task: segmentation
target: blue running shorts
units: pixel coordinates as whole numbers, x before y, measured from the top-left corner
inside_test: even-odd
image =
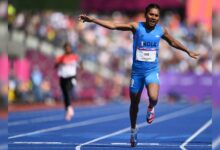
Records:
[[[159,73],[158,71],[155,71],[141,75],[139,74],[133,74],[131,75],[130,86],[130,92],[135,93],[137,93],[142,92],[144,85],[146,86],[151,83],[155,83],[159,85],[160,84],[159,77]]]

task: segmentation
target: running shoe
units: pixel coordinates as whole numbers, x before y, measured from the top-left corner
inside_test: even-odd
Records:
[[[132,148],[133,147],[137,146],[138,141],[137,138],[137,131],[136,130],[133,134],[131,131],[130,143]]]
[[[151,124],[153,121],[155,117],[154,108],[150,108],[148,107],[146,118],[147,123]]]

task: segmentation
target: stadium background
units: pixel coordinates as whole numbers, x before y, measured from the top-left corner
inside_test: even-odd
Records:
[[[65,9],[64,3],[55,2],[53,7],[46,9],[50,3],[43,3],[38,2],[28,3],[24,1],[24,4],[11,1],[12,5],[9,5],[9,43],[8,48],[10,72],[9,73],[9,103],[24,102],[45,102],[60,101],[62,98],[58,84],[58,80],[54,66],[54,57],[62,53],[62,45],[65,41],[69,41],[76,52],[81,56],[83,67],[78,69],[78,85],[75,90],[75,98],[82,102],[86,100],[93,100],[101,103],[107,100],[128,99],[128,89],[131,60],[131,56],[132,38],[130,32],[121,32],[117,31],[111,32],[101,27],[91,24],[83,24],[78,22],[77,15],[84,10],[86,12],[101,18],[110,19],[123,22],[143,20],[142,12],[145,6],[145,1],[141,1],[135,5],[128,1],[123,6],[121,2],[106,2],[110,4],[103,5],[103,0],[91,2],[83,1],[78,6],[83,7],[76,12],[71,6],[77,6],[73,2],[67,1],[66,5],[70,7]],[[165,3],[161,1],[162,13],[161,20],[161,24],[169,28],[170,33],[191,49],[201,53],[201,57],[198,62],[189,58],[184,54],[171,49],[166,43],[162,42],[160,56],[162,85],[161,96],[166,96],[168,92],[172,99],[178,100],[182,97],[189,100],[200,101],[207,99],[211,94],[211,78],[205,77],[211,74],[212,68],[211,31],[211,13],[208,1],[202,4],[189,1],[186,4],[181,1],[169,1]],[[192,87],[201,83],[200,87],[192,93],[190,89],[183,94],[181,90],[188,86]],[[163,78],[167,78],[167,75],[174,82],[169,86]],[[199,12],[190,5],[202,7],[197,9],[204,9],[207,11]],[[178,74],[183,75],[181,82],[176,82]],[[195,82],[196,74],[202,81]],[[179,86],[180,91],[173,91],[175,86]],[[202,95],[198,94],[200,89],[204,89]],[[205,17],[197,17],[196,13]],[[56,8],[60,5],[60,10]],[[41,9],[40,11],[35,8]]]
[[[44,0],[24,0],[20,1],[16,0],[12,0],[8,2],[1,0],[0,5],[0,70],[1,106],[5,111],[8,105],[9,111],[17,111],[25,108],[32,109],[56,107],[61,105],[62,96],[59,89],[58,80],[54,66],[54,58],[62,53],[62,46],[65,41],[69,41],[71,43],[73,50],[79,54],[82,60],[83,67],[78,68],[78,83],[73,94],[73,105],[96,104],[102,104],[114,101],[129,101],[128,88],[131,63],[132,45],[132,35],[128,32],[110,31],[101,27],[89,23],[85,24],[80,23],[77,18],[80,13],[87,13],[105,19],[109,19],[116,22],[125,22],[143,20],[143,11],[147,2],[151,2],[151,0],[139,0],[134,2],[130,0],[125,1],[121,0],[113,0],[109,1],[99,0],[73,0],[54,1]],[[219,77],[220,71],[220,46],[219,37],[220,31],[218,26],[220,21],[220,4],[215,0],[212,1],[204,0],[173,0],[169,1],[157,0],[162,9],[161,18],[161,24],[167,27],[172,35],[193,50],[201,54],[200,58],[197,62],[184,54],[169,47],[166,42],[161,42],[160,58],[161,72],[161,88],[160,101],[169,103],[182,102],[199,103],[213,100],[213,110],[219,107],[219,91],[220,81]],[[146,92],[142,97],[146,101]]]

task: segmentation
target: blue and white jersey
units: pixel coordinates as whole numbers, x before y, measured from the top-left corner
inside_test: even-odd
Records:
[[[145,23],[143,22],[139,22],[134,35],[133,40],[133,59],[132,70],[132,74],[144,74],[148,73],[152,71],[159,71],[159,59],[158,61],[159,46],[160,40],[163,34],[163,29],[161,25],[157,24],[153,30],[149,30],[145,27]]]

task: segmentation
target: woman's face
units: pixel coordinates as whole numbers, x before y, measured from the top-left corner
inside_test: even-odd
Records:
[[[145,14],[146,22],[147,26],[152,27],[156,26],[156,25],[158,22],[160,17],[160,13],[158,9],[154,8],[152,8]]]
[[[71,53],[72,51],[72,49],[70,45],[66,45],[65,48],[65,52],[67,53]]]

